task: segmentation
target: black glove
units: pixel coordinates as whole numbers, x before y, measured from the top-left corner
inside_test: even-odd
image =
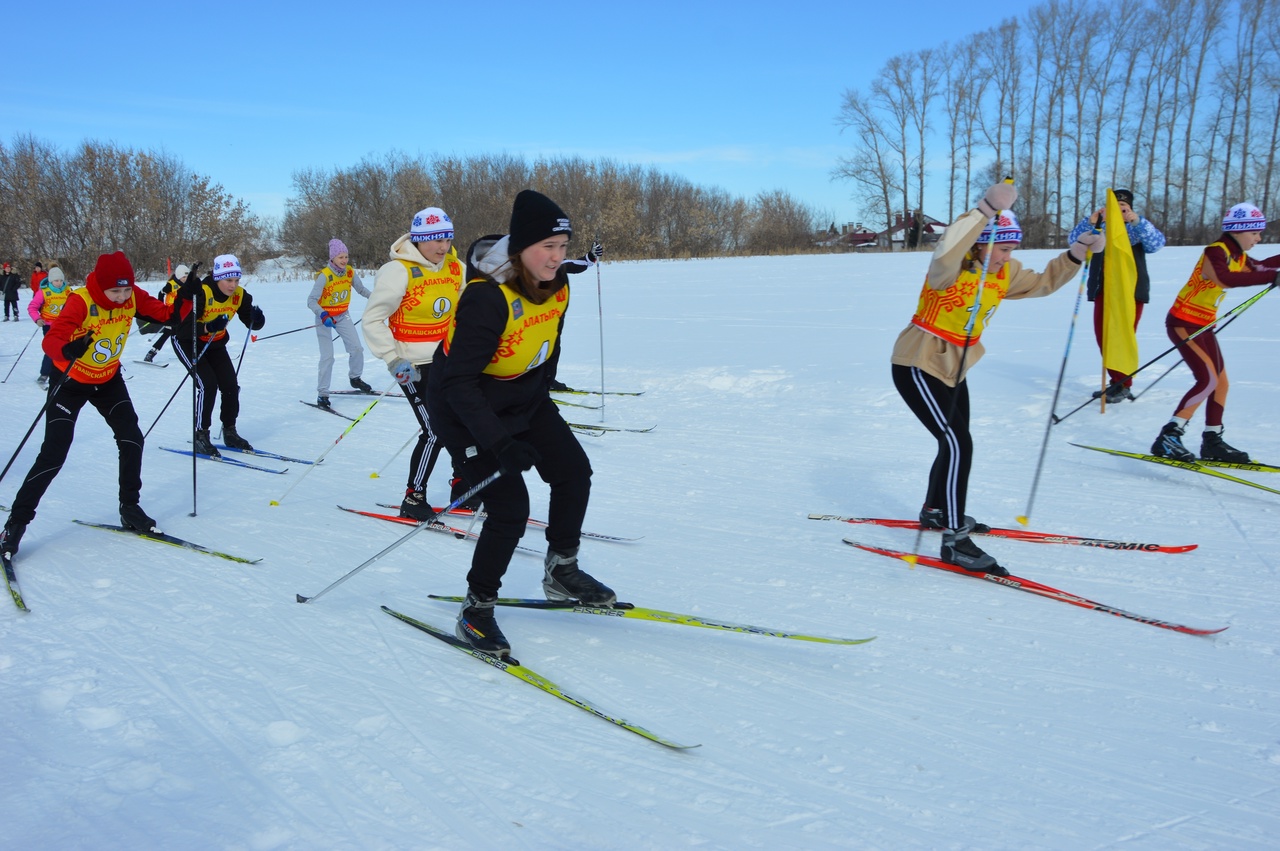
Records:
[[[74,361],[81,357],[90,347],[93,342],[93,336],[90,334],[65,344],[62,349],[62,353],[64,358],[69,361]]]
[[[604,248],[602,244],[598,241],[594,241],[590,249],[587,254],[589,261],[594,264],[599,261],[603,254]]]
[[[205,333],[210,334],[215,334],[226,328],[228,324],[228,316],[219,316],[212,321],[205,324]]]
[[[255,331],[261,329],[265,324],[265,315],[259,307],[255,306],[252,309],[252,318],[250,326],[250,329]]]
[[[178,299],[191,300],[200,289],[202,282],[198,274],[198,270],[202,263],[198,261],[191,266],[185,282],[181,284],[178,290]]]
[[[525,442],[506,437],[495,446],[493,450],[499,461],[499,468],[505,475],[514,475],[528,470],[540,460],[540,456],[534,448]]]

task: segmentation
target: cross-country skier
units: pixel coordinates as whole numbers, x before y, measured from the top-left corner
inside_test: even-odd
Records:
[[[614,592],[579,568],[578,557],[582,523],[588,504],[592,472],[589,459],[549,395],[561,350],[561,333],[571,291],[562,264],[572,232],[569,218],[550,198],[526,189],[515,198],[508,235],[482,237],[468,249],[468,279],[446,339],[434,357],[428,400],[431,422],[468,483],[475,485],[499,469],[503,474],[483,491],[486,516],[467,577],[468,591],[457,619],[456,634],[478,650],[503,657],[511,650],[492,613],[501,583],[530,514],[529,494],[521,473],[533,467],[551,488],[543,589],[550,600],[578,600],[587,605],[606,606],[617,601]]]
[[[252,296],[240,286],[242,274],[240,263],[234,255],[227,254],[216,256],[212,273],[199,281],[188,280],[179,297],[179,314],[171,344],[178,357],[189,369],[193,368],[198,410],[193,445],[195,453],[221,458],[210,437],[210,426],[217,394],[221,392],[220,420],[223,427],[223,438],[227,447],[249,451],[253,448],[237,431],[236,425],[239,414],[239,387],[234,364],[227,350],[228,333],[225,329],[234,315],[251,331],[259,330],[266,324],[263,312],[253,304]]]
[[[341,239],[329,240],[328,249],[330,262],[317,272],[313,287],[307,298],[307,307],[317,316],[315,325],[320,354],[317,383],[317,405],[330,408],[329,393],[334,361],[333,331],[337,331],[348,357],[348,373],[350,387],[371,394],[374,389],[362,379],[364,356],[361,340],[349,313],[352,289],[367,299],[371,296],[359,275],[348,263],[349,251]]]
[[[463,282],[463,267],[453,247],[454,228],[450,217],[439,207],[428,207],[415,214],[410,231],[396,240],[390,248],[391,260],[380,268],[361,323],[371,352],[385,362],[388,369],[400,384],[420,425],[419,436],[411,455],[405,494],[399,514],[422,522],[435,515],[425,491],[441,449],[428,415],[428,380],[433,356],[448,330]],[[452,479],[451,502],[466,489],[456,473]]]
[[[1046,296],[1071,281],[1088,252],[1103,247],[1103,234],[1087,233],[1049,263],[1044,273],[1025,268],[1011,255],[1022,239],[1022,230],[1009,208],[1018,196],[1012,184],[1000,183],[989,188],[975,209],[969,210],[949,226],[934,251],[914,317],[898,338],[891,357],[893,382],[913,413],[937,440],[938,450],[931,471],[920,523],[927,528],[943,528],[942,560],[976,573],[1009,574],[971,540],[968,533],[978,524],[964,512],[973,451],[968,385],[965,374],[985,353],[980,338],[1002,300]],[[976,316],[970,330],[965,329],[971,315]]]
[[[79,412],[86,403],[93,404],[112,430],[119,452],[119,509],[122,526],[137,531],[156,531],[156,522],[139,507],[143,450],[143,437],[135,410],[118,365],[135,315],[157,322],[168,321],[172,309],[136,286],[133,268],[123,252],[100,256],[84,287],[72,290],[42,341],[42,347],[64,379],[55,380],[47,395],[44,440],[36,459],[15,496],[9,519],[0,534],[0,550],[9,555],[16,553],[27,526],[34,518],[41,498],[59,472],[69,452]]]
[[[1223,218],[1222,233],[1215,242],[1205,248],[1188,281],[1178,294],[1166,318],[1167,332],[1193,374],[1195,383],[1181,400],[1170,421],[1165,424],[1152,447],[1152,454],[1181,461],[1195,461],[1196,457],[1180,442],[1188,423],[1201,404],[1207,402],[1205,424],[1200,451],[1200,458],[1239,463],[1249,463],[1248,454],[1225,443],[1223,439],[1223,414],[1229,386],[1224,360],[1214,332],[1199,333],[1192,341],[1187,338],[1217,321],[1218,308],[1228,288],[1276,283],[1280,253],[1261,262],[1251,259],[1246,252],[1259,243],[1267,224],[1263,212],[1252,204],[1242,203],[1232,207]]]

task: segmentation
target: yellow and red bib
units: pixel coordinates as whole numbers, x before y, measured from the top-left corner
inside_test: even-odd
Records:
[[[136,311],[136,302],[131,293],[129,300],[117,308],[105,309],[96,304],[85,289],[70,291],[67,298],[77,298],[85,303],[85,317],[76,333],[71,336],[72,341],[92,333],[94,341],[81,357],[72,363],[68,376],[81,383],[92,384],[102,384],[114,376],[118,370],[118,363]],[[54,359],[54,365],[60,371],[67,369],[67,362]]]
[[[333,317],[337,317],[347,312],[349,308],[354,272],[352,266],[346,266],[344,272],[340,275],[334,271],[331,265],[327,265],[318,273],[325,276],[326,281],[318,301],[319,306]]]
[[[499,344],[490,363],[482,372],[502,380],[510,380],[540,366],[550,358],[557,341],[561,318],[567,309],[569,301],[569,288],[565,285],[543,304],[533,304],[507,284],[502,284],[498,286],[505,298],[508,309],[507,324],[500,337]],[[450,327],[449,336],[451,340],[456,324]]]
[[[197,322],[207,325],[225,316],[227,324],[237,312],[245,296],[245,290],[238,285],[233,293],[222,302],[216,301],[209,285],[203,285],[204,307],[202,314],[198,318]],[[201,342],[207,342],[223,339],[228,336],[224,324],[223,328],[212,334],[201,334],[199,338]]]
[[[1225,296],[1225,288],[1218,283],[1207,278],[1203,271],[1209,261],[1206,254],[1202,254],[1189,279],[1177,296],[1169,312],[1175,317],[1200,326],[1208,325],[1217,320],[1218,307]],[[1241,271],[1247,268],[1248,257],[1243,252],[1237,257],[1231,257],[1228,246],[1222,241],[1213,243],[1209,248],[1220,247],[1228,254],[1230,271]]]
[[[425,343],[441,341],[449,332],[462,284],[462,265],[451,248],[439,273],[433,272],[425,266],[404,260],[399,261],[404,265],[408,280],[405,294],[397,310],[388,319],[388,326],[396,340],[409,343]]]
[[[1006,267],[1002,266],[998,271],[988,271],[984,282],[980,306],[981,313],[977,316],[970,334],[965,329],[977,301],[978,285],[983,273],[977,269],[968,269],[961,272],[952,286],[944,290],[935,290],[929,287],[927,279],[922,288],[916,312],[910,322],[927,332],[957,346],[975,345],[1008,291],[1009,283],[1006,273]]]
[[[72,290],[69,284],[65,284],[60,292],[54,291],[47,283],[47,278],[40,283],[40,288],[43,294],[43,299],[40,311],[40,320],[50,324],[61,312]]]

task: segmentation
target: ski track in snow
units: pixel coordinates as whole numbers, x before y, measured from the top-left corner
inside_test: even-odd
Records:
[[[7,847],[125,849],[493,848],[1271,848],[1280,832],[1280,589],[1274,543],[1280,498],[1217,479],[1073,448],[1070,441],[1144,451],[1191,381],[1179,367],[1134,403],[1083,410],[1053,428],[1030,528],[1200,547],[1172,556],[983,539],[1014,573],[1142,615],[1228,631],[1214,638],[1189,637],[848,548],[841,537],[909,550],[915,532],[807,519],[808,512],[911,518],[919,509],[933,444],[891,387],[888,353],[914,307],[928,258],[924,253],[606,264],[602,269],[606,388],[645,391],[571,418],[655,431],[581,438],[596,472],[587,529],[645,538],[633,546],[584,541],[584,565],[634,604],[783,629],[877,640],[847,648],[557,612],[503,610],[499,616],[521,662],[607,712],[699,749],[671,752],[543,694],[381,613],[380,604],[449,628],[457,610],[426,595],[462,593],[472,544],[423,534],[313,603],[297,605],[295,593],[314,594],[409,530],[337,511],[400,500],[408,454],[390,459],[417,427],[406,405],[380,404],[311,470],[296,464],[283,476],[200,463],[194,518],[190,460],[157,449],[189,440],[190,396],[182,392],[148,438],[142,503],[168,533],[263,562],[249,566],[71,525],[71,518],[115,523],[115,447],[99,415],[85,408],[69,459],[26,534],[16,566],[31,612],[0,611],[0,694],[8,731],[1,744],[0,810]],[[1025,511],[1078,287],[1074,282],[1052,297],[1002,304],[984,340],[989,353],[970,375],[976,446],[968,513],[1003,527]],[[348,424],[295,403],[314,395],[316,341],[305,332],[250,344],[242,368],[241,432],[257,446],[304,459],[324,453]],[[1269,295],[1222,334],[1232,385],[1226,438],[1266,462],[1280,462],[1274,422],[1280,296]],[[559,378],[578,388],[600,387],[597,288],[583,276],[576,283]],[[1169,247],[1150,258],[1154,297],[1138,332],[1143,361],[1168,347],[1161,320],[1199,250]],[[274,333],[306,323],[308,277],[301,273],[245,279]],[[132,365],[153,339],[133,333],[122,363],[145,431],[182,376]],[[1100,385],[1088,303],[1082,305],[1057,411],[1063,414]],[[41,402],[32,349],[0,391],[9,454]],[[537,560],[514,559],[503,594],[540,595]],[[7,370],[32,329],[0,324],[0,369]],[[6,505],[36,454],[38,429],[0,486]],[[534,515],[546,517],[546,487],[530,476]],[[370,400],[334,396],[334,408],[355,417]],[[380,390],[390,380],[366,353],[365,379]],[[1134,381],[1138,391],[1172,363],[1168,357]],[[1041,269],[1052,252],[1024,251],[1023,262]],[[435,473],[430,496],[446,499],[445,473]],[[235,324],[230,349],[238,356],[245,329]],[[541,549],[542,533],[530,528],[523,543]],[[346,374],[340,346],[334,388]],[[1253,294],[1229,293],[1224,310]]]

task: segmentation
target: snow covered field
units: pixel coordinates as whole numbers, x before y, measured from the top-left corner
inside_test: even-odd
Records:
[[[273,475],[201,462],[194,518],[190,459],[159,450],[190,439],[190,397],[185,388],[148,438],[142,504],[169,533],[262,561],[252,567],[74,525],[71,518],[115,523],[115,448],[100,416],[86,407],[71,456],[28,530],[16,565],[31,614],[0,607],[0,846],[25,849],[838,848],[1274,848],[1280,832],[1280,496],[1174,469],[1075,449],[1069,440],[1145,452],[1191,380],[1182,366],[1134,403],[1080,412],[1054,429],[1030,528],[1200,548],[1172,556],[983,539],[1013,573],[1137,613],[1227,632],[1195,638],[848,548],[842,537],[910,550],[914,532],[807,520],[809,512],[913,518],[920,506],[933,443],[892,389],[887,354],[915,306],[927,253],[606,264],[602,271],[606,386],[645,395],[607,400],[604,423],[656,430],[582,438],[596,471],[588,530],[644,538],[636,544],[583,543],[583,566],[638,605],[798,631],[878,639],[862,646],[833,646],[573,614],[502,610],[498,615],[520,661],[605,710],[698,749],[676,753],[597,719],[455,651],[379,611],[380,603],[449,628],[457,608],[426,596],[463,593],[471,544],[427,532],[310,605],[297,604],[404,534],[405,528],[335,510],[400,500],[408,457],[390,458],[417,428],[404,401],[383,400],[277,508],[270,506],[306,469]],[[1077,290],[1074,283],[1048,299],[1004,303],[985,339],[990,353],[970,375],[976,446],[969,513],[1004,527],[1025,510]],[[316,341],[310,331],[249,344],[243,364],[241,433],[260,448],[310,459],[329,449],[348,423],[297,403],[315,398]],[[1232,383],[1225,438],[1263,461],[1280,464],[1279,295],[1269,294],[1221,335]],[[560,378],[581,389],[601,386],[595,274],[576,277]],[[1144,361],[1167,347],[1162,318],[1200,249],[1170,247],[1150,258],[1154,299],[1138,333]],[[306,325],[307,276],[272,273],[245,283],[268,316],[262,336]],[[0,391],[6,461],[41,403],[32,348]],[[136,366],[151,339],[132,335],[124,359],[144,431],[178,385],[179,369]],[[1083,305],[1059,410],[1072,408],[1098,385],[1098,356]],[[539,595],[541,560],[516,554],[503,593]],[[39,429],[0,485],[0,502],[9,504],[39,445]],[[7,371],[33,326],[0,324],[0,368]],[[391,379],[371,358],[363,376],[381,390]],[[338,409],[355,416],[369,400],[334,397]],[[569,420],[598,423],[601,412],[564,408]],[[545,515],[545,486],[533,479],[535,514]],[[429,494],[446,498],[445,470],[437,469]],[[1050,252],[1023,251],[1023,262],[1041,269]],[[1139,375],[1140,390],[1172,360]],[[236,323],[231,350],[238,355],[245,330]],[[1202,414],[1188,434],[1197,448]]]

